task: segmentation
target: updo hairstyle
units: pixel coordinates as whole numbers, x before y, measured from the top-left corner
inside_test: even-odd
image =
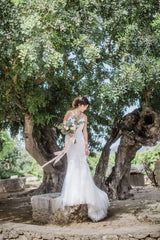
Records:
[[[79,96],[81,97],[76,97],[73,102],[72,105],[73,109],[77,108],[79,105],[89,105],[90,104],[87,98],[82,96],[83,97]]]

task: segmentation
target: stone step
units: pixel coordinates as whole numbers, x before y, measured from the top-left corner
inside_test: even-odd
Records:
[[[12,239],[19,240],[61,240],[100,240],[139,240],[139,239],[144,240],[152,240],[150,239],[160,240],[160,225],[152,225],[136,226],[128,227],[126,226],[118,228],[114,228],[110,226],[104,227],[98,227],[94,222],[90,225],[85,226],[80,224],[68,226],[48,225],[42,226],[27,224],[15,223],[9,222],[11,223],[2,223],[1,227],[3,235],[3,240],[8,240]]]

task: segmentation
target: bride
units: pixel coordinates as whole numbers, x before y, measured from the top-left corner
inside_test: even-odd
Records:
[[[72,206],[82,204],[87,204],[88,210],[88,217],[93,221],[99,221],[107,216],[107,210],[109,206],[109,202],[107,194],[96,186],[93,180],[89,167],[87,163],[86,158],[90,153],[88,146],[87,120],[87,116],[83,113],[89,105],[89,102],[87,98],[83,97],[76,97],[72,104],[73,109],[66,112],[63,122],[69,121],[73,121],[78,118],[78,126],[73,134],[69,133],[65,138],[65,146],[73,136],[77,142],[72,143],[69,148],[67,152],[67,162],[68,162],[66,174],[63,185],[61,195],[59,200],[63,206]]]

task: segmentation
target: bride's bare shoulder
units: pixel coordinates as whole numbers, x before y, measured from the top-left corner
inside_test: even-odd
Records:
[[[64,120],[62,121],[67,121],[69,117],[72,113],[72,110],[68,110],[65,115],[64,118]]]
[[[65,113],[68,115],[70,115],[72,112],[72,110],[69,110]]]
[[[85,119],[86,122],[87,120],[87,115],[83,113],[83,115]]]

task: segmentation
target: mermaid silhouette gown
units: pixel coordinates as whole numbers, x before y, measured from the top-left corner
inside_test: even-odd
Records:
[[[83,130],[85,119],[83,114],[79,121],[80,121],[77,129],[76,130],[74,135],[77,143],[72,143],[67,153],[67,161],[68,161],[66,174],[63,185],[61,195],[58,199],[58,205],[65,206],[72,206],[82,204],[87,204],[88,210],[88,217],[93,221],[99,221],[107,216],[107,210],[109,206],[109,202],[107,194],[96,186],[93,180],[88,164],[86,160],[85,149],[85,143],[83,134],[82,130]],[[70,138],[67,134],[64,141],[66,145],[70,139]],[[69,119],[74,121],[75,118],[72,112]]]

